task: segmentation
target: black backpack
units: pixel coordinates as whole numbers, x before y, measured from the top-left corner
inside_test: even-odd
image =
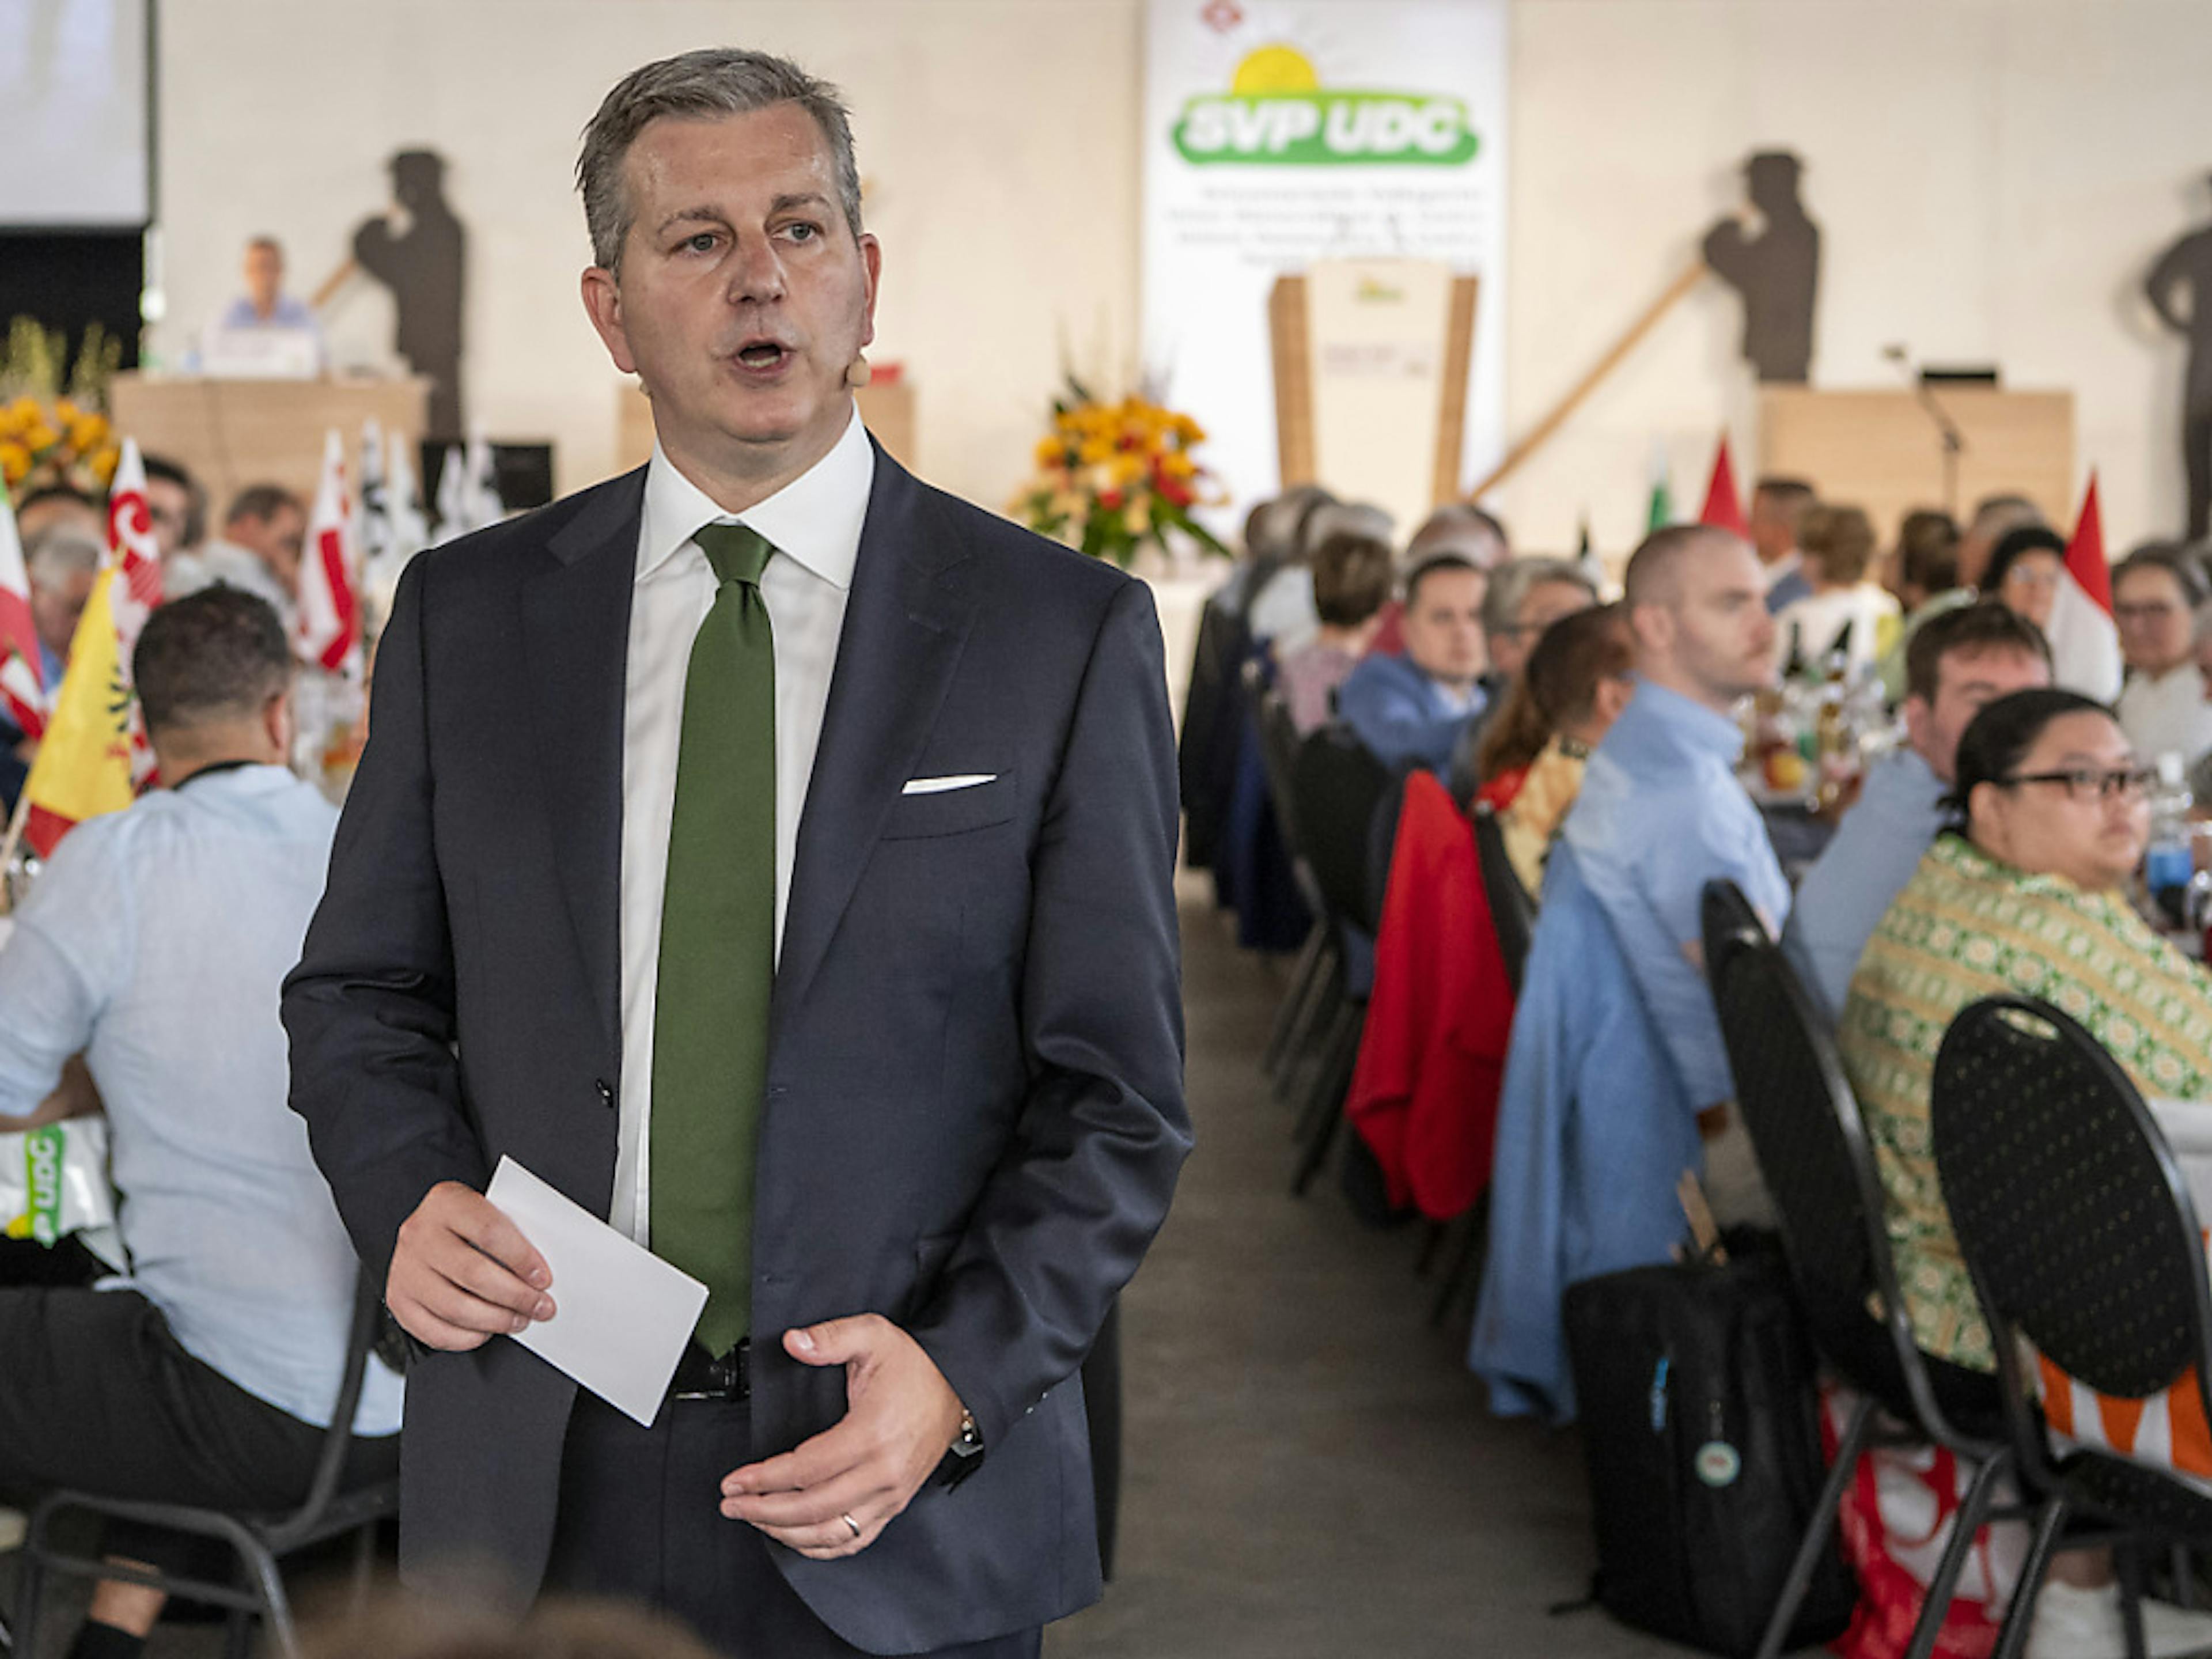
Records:
[[[1585,1279],[1565,1291],[1563,1314],[1591,1489],[1598,1564],[1594,1595],[1599,1604],[1626,1624],[1733,1659],[1754,1654],[1810,1520],[1826,1473],[1819,1429],[1814,1364],[1778,1249],[1732,1236],[1727,1262],[1656,1265]],[[1846,1628],[1856,1598],[1853,1577],[1839,1553],[1824,1553],[1785,1647],[1790,1650],[1826,1642]]]

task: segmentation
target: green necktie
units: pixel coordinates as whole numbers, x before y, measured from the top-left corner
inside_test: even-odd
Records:
[[[714,602],[693,642],[686,677],[659,953],[650,1135],[650,1233],[653,1252],[707,1285],[710,1294],[696,1335],[716,1356],[749,1332],[757,1133],[764,1097],[770,999],[774,978],[776,826],[774,649],[769,616],[757,584],[773,548],[759,533],[738,524],[710,524],[695,535],[719,581]]]

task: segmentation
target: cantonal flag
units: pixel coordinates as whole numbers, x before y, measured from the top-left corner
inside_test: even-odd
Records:
[[[112,556],[103,566],[73,636],[67,667],[24,788],[24,838],[40,857],[47,856],[72,827],[88,818],[129,807],[135,795],[132,763],[135,702],[124,667],[127,659],[119,640],[117,598],[125,592],[119,562]]]
[[[43,684],[43,655],[33,617],[27,568],[22,547],[4,481],[0,479],[0,705],[23,736],[36,738],[43,733],[51,690]]]
[[[335,674],[359,669],[361,629],[351,555],[352,520],[347,498],[343,440],[334,429],[327,434],[320,482],[306,532],[306,544],[298,577],[298,631],[294,643],[302,662]]]
[[[1698,522],[1703,525],[1727,529],[1740,537],[1748,537],[1748,527],[1734,476],[1729,437],[1723,432]]]

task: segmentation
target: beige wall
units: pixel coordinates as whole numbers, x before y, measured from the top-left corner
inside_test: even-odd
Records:
[[[418,144],[449,155],[452,198],[473,234],[468,367],[475,408],[495,435],[555,439],[565,488],[591,482],[612,465],[615,379],[574,298],[586,246],[568,178],[576,133],[613,77],[650,55],[736,40],[788,51],[848,88],[887,269],[878,356],[903,359],[918,387],[921,467],[936,481],[995,505],[1021,477],[1068,342],[1082,363],[1126,371],[1135,344],[1142,4],[1135,0],[391,0],[369,7],[264,0],[190,0],[162,8],[160,190],[169,318],[155,341],[164,352],[231,296],[242,240],[266,228],[285,238],[302,289],[343,258],[353,224],[383,201],[385,155]],[[1753,147],[1785,144],[1808,158],[1807,198],[1827,236],[1815,379],[1837,386],[1894,384],[1880,349],[1895,340],[1925,359],[1999,362],[2010,384],[2076,392],[2083,465],[2099,464],[2115,540],[2178,527],[2179,348],[2154,330],[2133,287],[2159,246],[2212,211],[2201,177],[2212,164],[2212,6],[2201,0],[1516,0],[1514,11],[1509,430],[1528,426],[1691,255],[1702,227],[1735,201],[1736,163]],[[1601,544],[1620,550],[1637,532],[1653,439],[1668,446],[1677,497],[1695,503],[1719,427],[1732,427],[1743,465],[1753,453],[1752,383],[1735,356],[1735,303],[1710,283],[1680,308],[1498,501],[1525,545],[1566,545],[1585,507]],[[386,355],[391,316],[378,290],[356,283],[336,307],[331,331],[342,362]]]
[[[448,194],[471,234],[465,369],[472,409],[494,436],[553,438],[564,489],[593,482],[614,466],[617,377],[584,317],[576,292],[589,247],[571,180],[577,135],[612,81],[639,62],[698,46],[737,41],[786,52],[842,85],[852,103],[869,220],[886,247],[876,357],[902,360],[916,387],[921,469],[934,480],[996,506],[1019,480],[1057,381],[1063,330],[1080,353],[1106,332],[1127,350],[1135,331],[1139,22],[1130,0],[380,0],[370,6],[278,0],[189,0],[161,7],[161,207],[167,318],[155,343],[167,356],[236,292],[238,253],[246,236],[269,229],[288,244],[294,288],[309,291],[347,254],[354,226],[387,199],[384,159],[398,148],[435,148],[449,158]],[[392,312],[381,289],[356,281],[333,306],[329,331],[340,363],[388,359]]]

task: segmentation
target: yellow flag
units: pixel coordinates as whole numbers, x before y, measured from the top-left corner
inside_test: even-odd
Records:
[[[88,818],[126,808],[133,802],[131,724],[132,693],[125,682],[110,594],[118,567],[104,564],[74,634],[67,668],[24,789],[28,808],[23,835],[35,851],[44,858],[72,826]]]

